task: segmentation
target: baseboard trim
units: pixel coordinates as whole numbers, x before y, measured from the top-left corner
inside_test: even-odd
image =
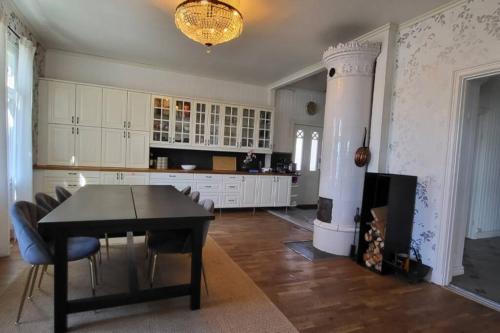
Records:
[[[465,273],[463,264],[458,266],[454,266],[452,269],[452,276],[464,275],[463,274]]]
[[[479,239],[489,238],[498,237],[500,236],[500,230],[495,230],[497,231],[493,231],[481,232],[473,233],[469,238],[474,240]]]
[[[480,296],[453,285],[447,285],[449,286],[445,286],[445,288],[456,294],[457,294],[471,300],[481,304],[496,311],[500,312],[500,304]]]

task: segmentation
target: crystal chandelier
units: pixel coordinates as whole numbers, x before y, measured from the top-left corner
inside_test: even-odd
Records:
[[[179,5],[176,9],[175,16],[175,21],[177,28],[189,38],[208,47],[227,42],[240,36],[243,29],[243,18],[240,12],[226,1],[216,0],[186,0]]]

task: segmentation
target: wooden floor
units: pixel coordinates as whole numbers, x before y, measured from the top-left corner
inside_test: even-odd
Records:
[[[224,212],[211,226],[210,234],[217,242],[268,296],[298,329],[303,332],[496,332],[500,332],[500,313],[468,300],[433,284],[425,283],[410,285],[391,276],[380,276],[361,267],[349,259],[339,258],[325,261],[309,262],[283,245],[283,241],[312,239],[312,233],[294,226],[274,216],[259,210],[254,217],[250,211],[228,212]]]
[[[426,283],[411,285],[389,276],[380,276],[357,265],[349,259],[337,259],[315,262],[309,262],[283,245],[283,241],[300,240],[309,240],[313,237],[311,232],[296,227],[278,218],[263,211],[258,211],[253,217],[250,210],[249,211],[225,212],[211,224],[210,235],[255,282],[300,331],[305,332],[469,332],[477,333],[490,332],[500,332],[500,313],[494,311],[452,293],[438,286]],[[27,266],[20,258],[18,252],[14,249],[10,258],[0,258],[0,292]]]

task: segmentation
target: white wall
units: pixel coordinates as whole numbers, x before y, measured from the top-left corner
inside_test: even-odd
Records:
[[[446,164],[448,157],[448,145],[451,113],[459,110],[451,110],[453,75],[455,71],[500,61],[500,32],[497,27],[500,17],[500,5],[498,0],[468,0],[400,29],[397,39],[397,58],[394,82],[394,93],[389,138],[389,171],[393,173],[409,174],[418,176],[417,196],[413,234],[413,245],[420,248],[425,263],[434,266],[440,237],[439,232],[442,224],[443,206],[444,199],[450,194],[444,191]]]
[[[294,125],[299,124],[323,127],[325,100],[325,93],[301,89],[290,89],[284,88],[276,91],[275,102],[275,121],[274,144],[274,151],[279,152],[287,152],[292,153],[294,144]],[[318,112],[313,116],[306,113],[306,104],[311,101],[316,102]]]
[[[480,91],[480,107],[477,116],[477,130],[474,157],[472,161],[474,165],[473,170],[473,179],[471,203],[468,231],[468,237],[473,239],[495,237],[500,236],[500,140],[500,78],[490,79],[490,80],[482,85]]]
[[[98,84],[155,92],[180,96],[204,98],[239,103],[266,106],[270,105],[269,91],[266,87],[200,77],[155,68],[145,65],[123,62],[116,60],[48,49],[45,61],[45,76],[49,78]]]

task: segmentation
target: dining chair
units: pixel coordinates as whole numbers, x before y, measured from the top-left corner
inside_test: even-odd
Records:
[[[31,265],[23,292],[16,319],[16,324],[19,324],[23,308],[26,298],[31,299],[39,268],[42,267],[39,285],[40,286],[43,277],[43,273],[49,265],[54,263],[51,244],[44,240],[38,231],[38,221],[49,213],[44,209],[32,203],[24,201],[19,201],[14,204],[11,209],[12,222],[20,253],[23,260]],[[68,239],[68,247],[67,260],[70,262],[87,258],[89,262],[90,272],[90,278],[92,293],[95,297],[95,289],[97,277],[95,255],[100,247],[99,241],[95,238],[91,237],[72,237]]]
[[[181,193],[185,195],[189,195],[191,192],[191,186],[186,186],[185,188],[180,191]]]
[[[55,189],[56,196],[58,201],[61,203],[62,203],[72,196],[72,193],[65,189],[64,187],[60,186],[56,186]]]
[[[171,231],[151,232],[149,236],[148,247],[150,252],[148,269],[149,273],[150,285],[152,288],[154,281],[155,273],[157,265],[157,259],[159,254],[188,254],[192,253],[192,247],[191,232],[188,230],[169,230]],[[206,210],[213,214],[214,210],[214,201],[207,199],[198,203]],[[202,246],[204,247],[207,238],[209,227],[211,221],[209,220],[204,222],[202,234]],[[208,296],[208,285],[204,267],[202,263],[202,272],[205,288]]]
[[[60,205],[60,202],[55,199],[49,195],[40,192],[35,195],[35,200],[36,204],[44,209],[48,212],[50,212],[56,208]]]
[[[189,197],[196,203],[198,203],[200,198],[200,192],[195,191],[191,193],[190,192]]]

